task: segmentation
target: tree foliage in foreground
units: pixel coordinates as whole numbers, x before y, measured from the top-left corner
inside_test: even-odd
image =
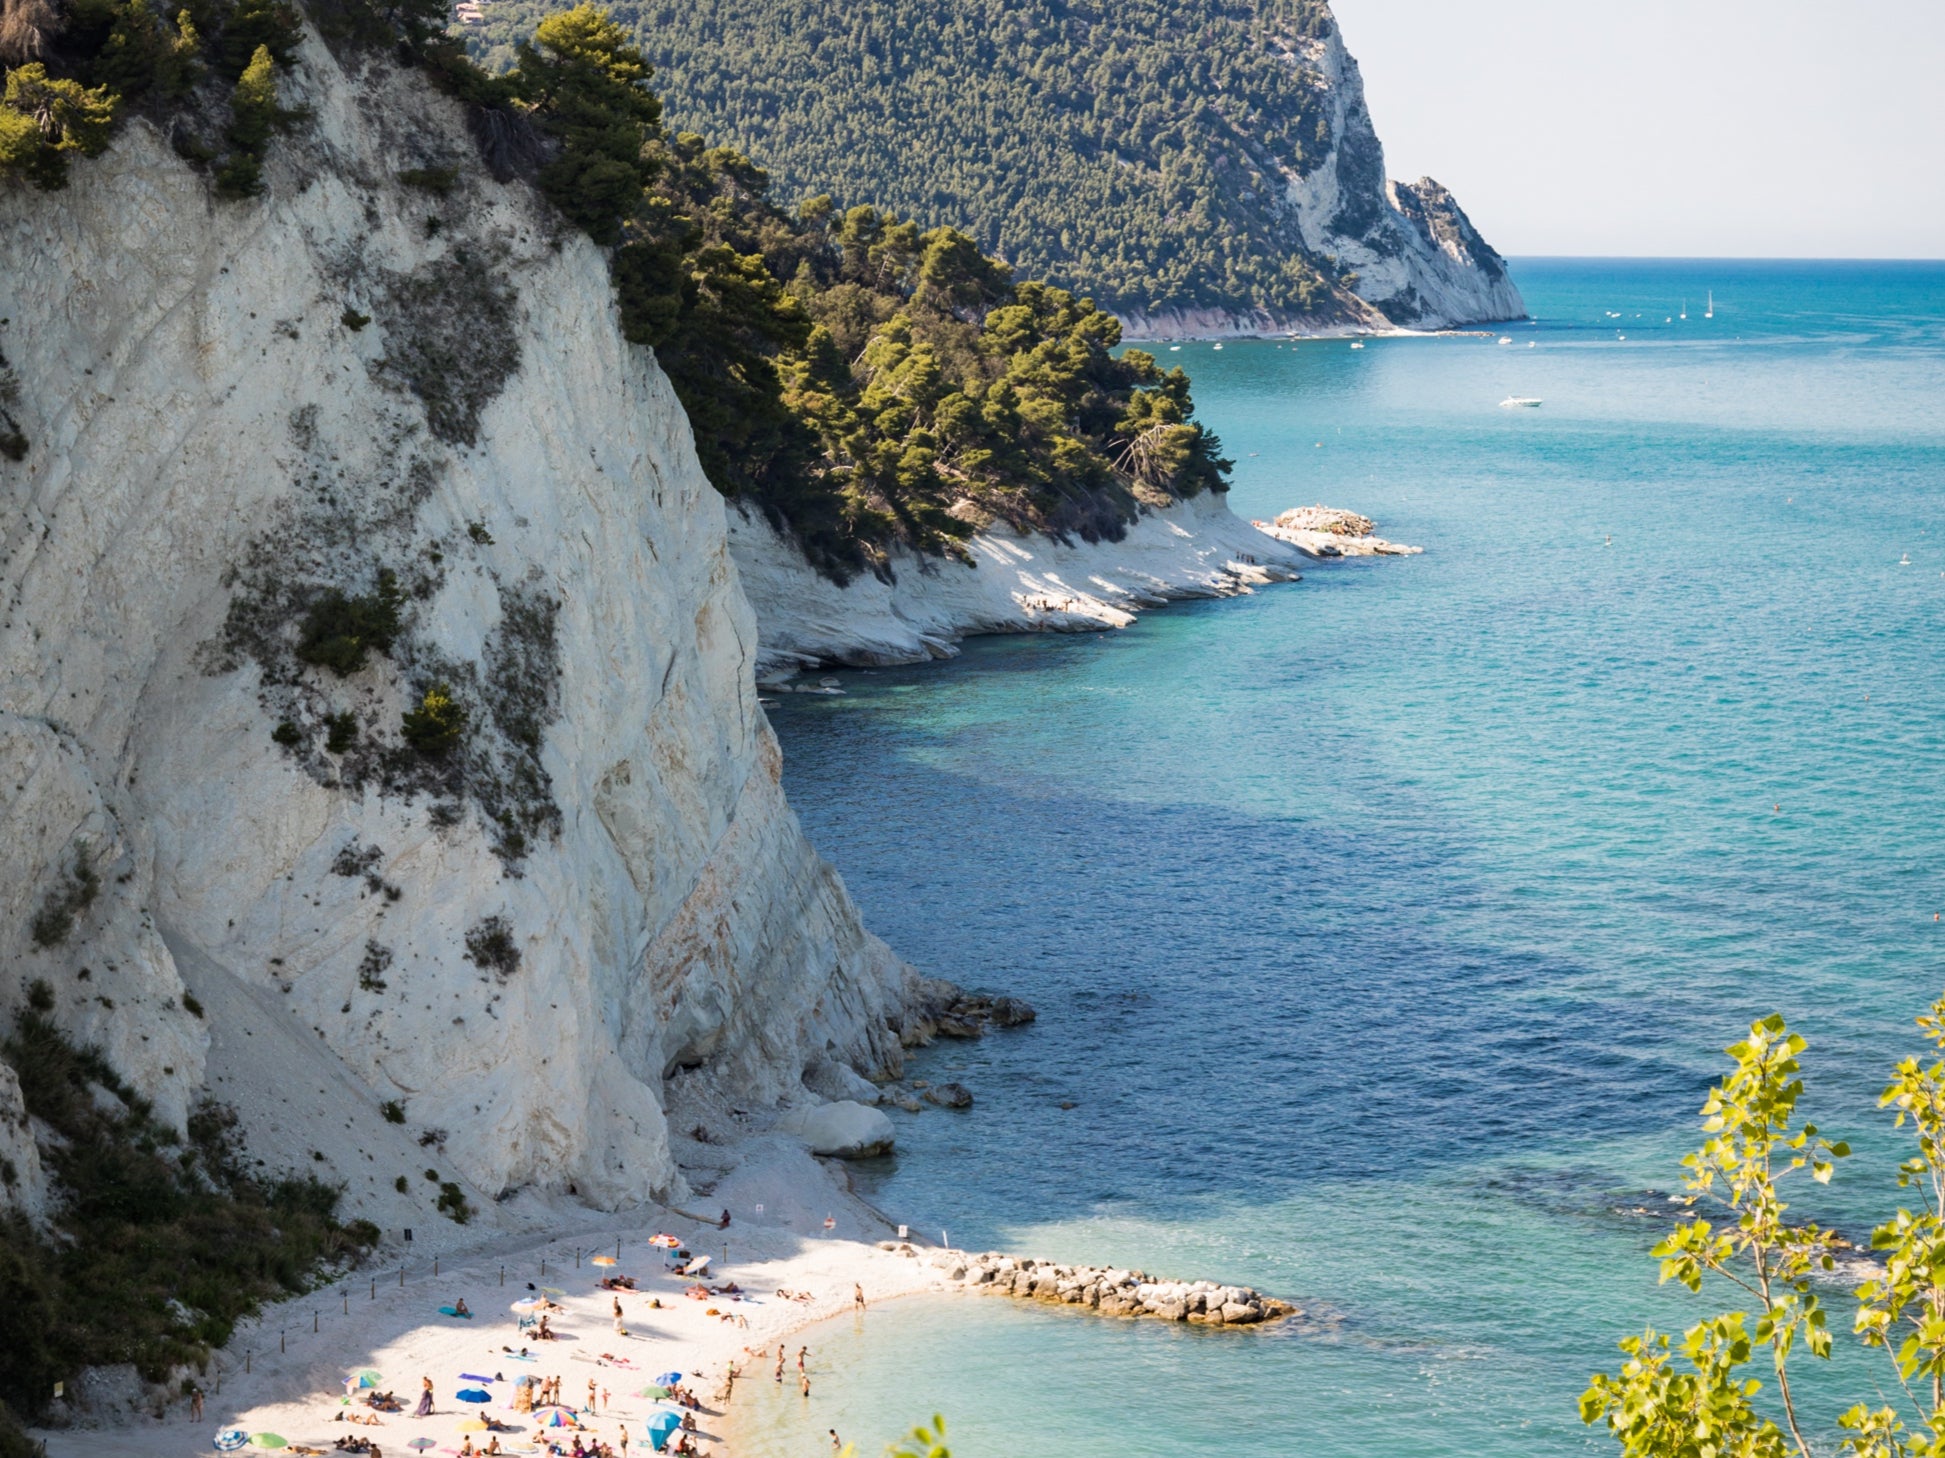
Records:
[[[1192,0],[872,0],[860,4],[826,0],[615,0],[614,16],[660,73],[671,121],[765,159],[790,200],[826,193],[879,203],[911,218],[965,226],[982,249],[1115,309],[1218,306],[1300,312],[1329,308],[1337,264],[1308,250],[1284,195],[1289,177],[1309,175],[1333,156],[1328,96],[1309,50],[1335,26],[1324,0],[1260,0],[1220,6]],[[513,65],[517,43],[546,11],[546,0],[487,0],[484,25],[467,30],[474,51],[490,71]],[[1358,139],[1335,159],[1351,232],[1376,220],[1385,182],[1377,149]]]
[[[605,10],[586,4],[544,19],[498,86],[555,144],[538,180],[561,212],[598,242],[610,245],[625,335],[655,349],[689,416],[703,468],[722,492],[751,502],[798,538],[811,560],[837,578],[883,565],[894,541],[934,554],[963,554],[962,540],[990,521],[1115,539],[1143,502],[1160,505],[1225,485],[1218,441],[1193,421],[1187,377],[1134,350],[1117,357],[1119,322],[1089,301],[1037,282],[1020,282],[955,228],[921,229],[872,207],[839,208],[821,194],[790,213],[770,200],[768,175],[738,151],[662,130],[643,55]]]
[[[1707,1142],[1684,1160],[1687,1188],[1717,1214],[1683,1223],[1655,1248],[1664,1281],[1675,1279],[1694,1291],[1727,1284],[1743,1308],[1707,1318],[1685,1332],[1678,1348],[1653,1328],[1620,1344],[1628,1360],[1618,1374],[1596,1374],[1580,1402],[1584,1422],[1605,1423],[1629,1458],[1811,1458],[1796,1385],[1803,1359],[1828,1359],[1834,1339],[1815,1285],[1842,1244],[1828,1229],[1792,1219],[1784,1191],[1796,1175],[1826,1182],[1847,1149],[1796,1118],[1804,1040],[1773,1015],[1753,1025],[1748,1038],[1728,1050],[1733,1072],[1712,1091],[1702,1111]],[[1858,1402],[1838,1418],[1843,1450],[1860,1458],[1945,1458],[1945,1059],[1901,1062],[1879,1101],[1913,1137],[1915,1150],[1899,1169],[1899,1183],[1922,1198],[1874,1229],[1871,1245],[1884,1261],[1880,1273],[1857,1288],[1852,1330],[1858,1342],[1885,1355],[1888,1380],[1871,1402]],[[1933,1047],[1945,1051],[1945,997],[1916,1021]]]

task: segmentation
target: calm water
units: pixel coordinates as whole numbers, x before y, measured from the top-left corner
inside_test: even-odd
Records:
[[[1717,1052],[1754,1016],[1780,1009],[1811,1037],[1812,1113],[1863,1152],[1801,1207],[1860,1234],[1891,1198],[1892,1145],[1872,1102],[1921,1005],[1944,987],[1945,659],[1945,266],[1533,262],[1515,270],[1537,321],[1493,338],[1184,347],[1200,407],[1237,461],[1232,506],[1247,516],[1319,500],[1364,511],[1425,556],[1316,568],[1301,585],[1153,614],[1124,634],[978,642],[949,667],[846,675],[842,700],[788,699],[776,713],[792,801],[881,934],[924,968],[1037,1003],[1032,1030],[926,1054],[918,1075],[966,1081],[978,1108],[899,1119],[902,1153],[868,1176],[883,1206],[954,1241],[1247,1281],[1303,1300],[1313,1319],[1267,1336],[1106,1322],[998,1302],[910,1303],[819,1337],[819,1395],[778,1404],[754,1458],[826,1452],[832,1425],[868,1453],[930,1411],[949,1416],[956,1455],[1520,1455],[1606,1448],[1577,1423],[1575,1395],[1628,1328],[1695,1320],[1701,1305],[1657,1287],[1649,1258]],[[1862,1381],[1843,1361],[1820,1412]],[[1539,411],[1497,409],[1507,394],[1543,396]]]

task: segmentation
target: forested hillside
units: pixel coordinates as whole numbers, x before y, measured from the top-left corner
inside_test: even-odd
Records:
[[[1418,242],[1398,231],[1354,66],[1335,44],[1335,23],[1324,0],[708,0],[620,0],[613,10],[655,68],[673,128],[695,130],[761,159],[789,200],[822,192],[891,209],[924,224],[952,224],[1026,274],[1074,289],[1123,314],[1219,309],[1289,318],[1375,318],[1335,286],[1358,288],[1359,244],[1393,258]],[[466,27],[470,46],[490,71],[512,65],[514,43],[533,28],[546,0],[484,0],[482,23]],[[1380,280],[1374,303],[1400,293],[1409,316],[1415,279]],[[1314,206],[1299,197],[1320,169],[1331,174]]]

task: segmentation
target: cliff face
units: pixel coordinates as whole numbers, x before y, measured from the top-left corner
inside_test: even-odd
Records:
[[[421,1135],[486,1204],[529,1187],[613,1204],[678,1187],[663,1110],[664,1080],[683,1071],[756,1103],[800,1092],[804,1069],[835,1058],[868,1072],[896,1066],[908,970],[862,928],[840,881],[806,843],[780,791],[778,749],[753,695],[754,624],[726,546],[724,505],[697,468],[685,417],[650,356],[619,339],[603,258],[481,171],[456,108],[385,65],[355,77],[313,42],[282,101],[309,116],[272,150],[264,199],[225,204],[142,123],[55,194],[0,193],[0,343],[16,371],[24,460],[0,460],[0,1018],[44,979],[66,1030],[103,1048],[131,1084],[177,1125],[204,1093],[236,1104],[256,1155],[347,1181],[351,1207],[384,1225],[427,1224],[426,1192],[393,1192],[392,1172],[426,1164]],[[397,607],[397,635],[346,677],[304,659],[299,642],[329,621],[331,595]],[[453,748],[422,754],[401,729],[434,688],[458,704],[467,727]],[[404,185],[400,172],[452,167],[460,179],[448,196]],[[0,1069],[0,1143],[19,1142],[13,1081]]]
[[[758,515],[730,512],[730,545],[759,624],[758,672],[768,680],[818,665],[875,666],[915,663],[955,656],[962,637],[983,633],[1084,632],[1128,626],[1140,610],[1172,601],[1246,594],[1259,585],[1296,580],[1303,553],[1234,516],[1220,493],[1208,492],[1166,508],[1146,508],[1118,542],[1061,541],[996,525],[973,536],[966,545],[976,565],[896,551],[890,580],[864,575],[841,588],[811,568],[798,549]]]
[[[1526,307],[1499,254],[1484,240],[1448,190],[1429,177],[1410,184],[1388,180],[1380,141],[1365,101],[1359,68],[1333,21],[1311,36],[1273,35],[1267,46],[1304,81],[1317,116],[1314,135],[1323,143],[1293,165],[1243,132],[1238,139],[1260,169],[1276,228],[1289,251],[1334,261],[1353,276],[1310,311],[1227,309],[1123,311],[1130,337],[1209,336],[1393,328],[1431,329],[1524,317]]]

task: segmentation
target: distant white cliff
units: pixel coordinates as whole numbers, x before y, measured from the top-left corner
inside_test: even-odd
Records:
[[[1283,183],[1278,207],[1293,244],[1314,256],[1333,258],[1355,277],[1305,315],[1207,310],[1121,313],[1130,339],[1444,328],[1525,317],[1527,308],[1501,257],[1478,232],[1450,192],[1428,176],[1412,184],[1387,180],[1383,151],[1366,102],[1359,69],[1334,21],[1318,36],[1297,36],[1271,42],[1287,65],[1305,71],[1322,103],[1327,150],[1296,168],[1269,149],[1251,153],[1257,165]]]

